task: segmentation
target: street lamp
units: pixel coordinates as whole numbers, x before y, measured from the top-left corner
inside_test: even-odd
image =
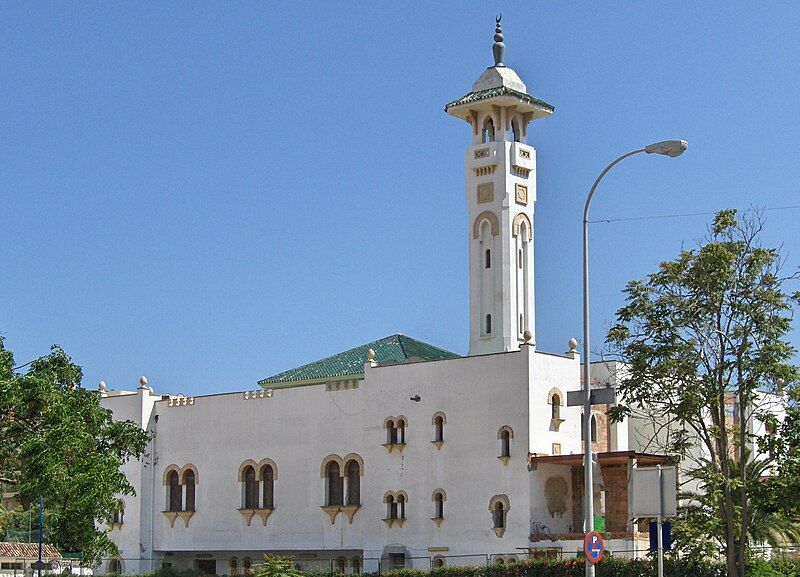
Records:
[[[603,178],[616,164],[629,157],[639,153],[657,154],[672,157],[677,157],[687,150],[688,146],[687,142],[683,140],[668,140],[655,143],[622,155],[611,163],[602,171],[593,184],[587,197],[583,214],[583,371],[584,391],[583,414],[584,448],[584,468],[585,472],[584,491],[585,495],[584,512],[584,528],[586,533],[594,530],[593,501],[593,481],[591,439],[591,402],[589,312],[589,241],[588,236],[589,210],[591,201],[596,189]],[[594,565],[586,562],[586,577],[594,577]]]

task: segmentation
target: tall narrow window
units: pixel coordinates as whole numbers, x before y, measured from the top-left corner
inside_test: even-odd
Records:
[[[510,457],[510,441],[511,437],[509,429],[505,429],[501,431],[501,435],[500,439],[501,443],[501,452],[500,457]]]
[[[275,477],[273,467],[269,464],[265,464],[261,470],[262,496],[262,508],[274,508],[274,479]]]
[[[560,402],[561,404],[560,395],[554,394],[551,399],[552,406],[551,407],[551,418],[555,420],[560,419]]]
[[[495,503],[493,515],[494,528],[498,529],[501,528],[505,528],[505,513],[504,506],[502,502],[498,501],[499,502]]]
[[[231,577],[237,577],[238,575],[238,560],[235,558],[231,558],[229,561],[229,573]]]
[[[519,332],[522,333],[524,332],[524,316],[523,314],[519,314]]]
[[[397,504],[393,495],[389,495],[386,497],[387,511],[387,519],[397,519]]]
[[[485,331],[487,335],[492,333],[492,319],[491,314],[487,314],[485,317]]]
[[[252,563],[250,558],[249,557],[245,557],[242,562],[243,570],[244,574],[247,575],[251,575],[252,573]]]
[[[434,495],[434,519],[440,519],[444,518],[444,495],[440,492],[437,491]]]
[[[179,476],[177,471],[171,471],[168,476],[168,511],[173,512],[182,511],[182,502],[183,498],[182,491],[182,487],[179,481]]]
[[[123,524],[124,520],[124,503],[122,500],[118,500],[112,518],[112,523],[117,524]]]
[[[397,429],[393,420],[389,420],[386,422],[387,438],[387,444],[392,445],[397,444]]]
[[[434,441],[439,442],[443,442],[444,440],[443,436],[444,418],[442,415],[437,415],[434,419]]]
[[[596,416],[593,414],[591,415],[590,426],[591,442],[597,442],[598,439],[597,422]]]
[[[360,468],[359,463],[355,460],[350,460],[346,466],[347,488],[347,505],[354,506],[360,505]]]
[[[405,519],[405,498],[403,494],[398,495],[396,500],[397,502],[397,517],[395,518],[401,519]]]
[[[185,511],[195,511],[195,501],[196,479],[194,471],[188,469],[184,474],[184,483],[186,490],[186,494]]]
[[[346,561],[344,557],[339,557],[336,562],[337,570],[338,574],[344,574],[346,569]]]
[[[490,248],[485,250],[484,259],[484,265],[486,269],[492,268],[491,267],[491,252]]]
[[[256,478],[256,474],[255,470],[252,466],[248,466],[244,472],[244,509],[254,509],[258,508],[258,484]]]
[[[353,558],[352,563],[352,573],[355,574],[360,574],[361,572],[361,560],[358,558]]]
[[[406,424],[403,419],[398,419],[397,424],[397,432],[396,434],[397,440],[396,442],[400,444],[405,444],[405,432]]]
[[[343,505],[343,479],[340,474],[340,467],[335,461],[328,463],[327,476],[327,505],[331,506],[336,505]]]

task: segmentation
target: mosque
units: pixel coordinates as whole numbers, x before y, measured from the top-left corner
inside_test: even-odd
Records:
[[[494,64],[481,73],[467,94],[445,105],[446,114],[467,123],[471,140],[465,154],[470,320],[469,353],[465,357],[398,333],[262,379],[257,390],[192,397],[156,393],[143,376],[136,391],[111,390],[101,383],[98,394],[117,419],[132,420],[155,435],[144,458],[124,466],[137,495],[122,497],[120,514],[109,523],[110,535],[120,548],[120,557],[104,561],[104,571],[134,573],[166,565],[222,575],[246,575],[266,552],[290,556],[302,570],[336,570],[348,574],[402,567],[427,569],[445,565],[481,565],[524,557],[575,557],[582,543],[582,436],[589,433],[600,469],[595,488],[595,526],[605,533],[607,548],[619,555],[637,556],[647,549],[647,538],[628,517],[631,495],[627,480],[632,467],[663,462],[663,457],[643,452],[635,420],[612,424],[605,416],[606,406],[596,406],[589,432],[581,429],[581,407],[566,406],[567,392],[579,389],[581,360],[574,339],[565,338],[565,354],[537,350],[535,335],[534,257],[534,209],[537,198],[536,150],[528,141],[529,126],[552,115],[555,107],[531,95],[517,72],[505,64],[503,33],[498,19],[492,48]],[[600,362],[593,367],[594,386],[614,385],[617,367]]]

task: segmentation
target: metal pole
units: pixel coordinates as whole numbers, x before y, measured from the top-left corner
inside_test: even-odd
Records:
[[[659,496],[659,504],[657,524],[657,538],[658,560],[658,577],[663,577],[663,539],[662,524],[664,504],[664,495],[663,474],[662,465],[657,465],[658,474]]]
[[[587,197],[583,215],[583,361],[584,400],[583,409],[584,455],[584,491],[585,495],[584,506],[584,532],[587,533],[594,530],[593,508],[593,485],[591,439],[591,383],[589,301],[589,211],[591,200],[598,185],[607,172],[617,164],[628,157],[646,150],[642,148],[623,155],[616,159],[603,170],[595,181]],[[585,571],[586,577],[594,577],[594,565],[587,562]]]
[[[43,534],[43,499],[40,495],[39,502],[39,526],[38,549],[38,577],[41,577],[42,571],[42,556]]]

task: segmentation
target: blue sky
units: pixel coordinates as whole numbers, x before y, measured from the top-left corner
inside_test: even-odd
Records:
[[[503,11],[507,64],[517,70],[533,94],[557,107],[553,117],[532,124],[528,142],[537,148],[539,177],[535,227],[538,347],[560,353],[581,332],[580,219],[585,193],[600,170],[617,155],[658,139],[684,138],[691,149],[678,160],[640,155],[617,167],[605,180],[592,208],[594,218],[621,218],[799,204],[800,69],[796,62],[800,7],[795,3],[738,4],[710,3],[471,2],[453,3],[34,3],[16,2],[0,6],[0,329],[21,364],[59,342],[84,369],[87,388],[103,378],[112,388],[131,388],[143,373],[158,390],[191,394],[254,388],[259,378],[398,331],[464,354],[468,343],[467,232],[463,154],[470,141],[468,125],[443,114],[443,104],[468,92],[474,79],[489,65],[495,12]],[[702,236],[710,216],[600,223],[592,226],[592,337],[597,348],[622,299],[621,289]],[[783,245],[790,268],[800,263],[799,210],[768,211],[766,243]]]

